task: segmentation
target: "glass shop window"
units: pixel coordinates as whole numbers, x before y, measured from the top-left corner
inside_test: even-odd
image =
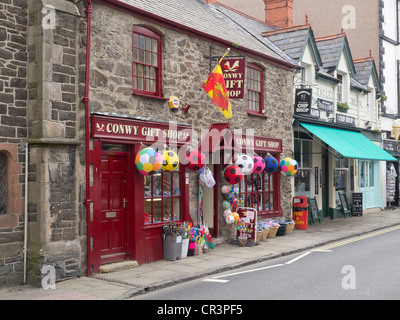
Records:
[[[144,200],[145,224],[162,223],[172,221],[176,221],[181,219],[181,188],[180,177],[181,173],[179,168],[172,172],[162,171],[152,176],[144,176]]]
[[[298,195],[311,197],[311,189],[312,157],[312,140],[295,139],[294,144],[294,157],[299,165],[299,170],[295,177],[295,194]]]

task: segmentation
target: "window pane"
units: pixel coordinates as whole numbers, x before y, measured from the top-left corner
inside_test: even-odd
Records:
[[[154,54],[153,52],[152,57],[152,63],[150,63],[154,66],[157,66],[158,64],[157,58],[157,54]]]
[[[139,49],[135,48],[133,50],[133,60],[135,61],[139,61]]]
[[[139,38],[137,34],[133,34],[133,47],[136,47],[137,49],[139,42]]]
[[[151,53],[150,52],[146,52],[146,64],[152,64],[151,61],[152,63],[151,58]]]
[[[147,36],[146,41],[146,49],[147,51],[151,51],[151,38],[148,38]]]
[[[139,44],[139,48],[141,49],[145,49],[145,38],[144,36],[140,36],[139,39],[140,40]]]
[[[157,51],[157,40],[153,39],[152,40],[152,52],[157,53],[158,49]]]
[[[141,50],[140,49],[139,56],[139,62],[144,63],[145,63],[145,51]]]
[[[372,187],[374,186],[374,162],[369,162],[369,186]]]

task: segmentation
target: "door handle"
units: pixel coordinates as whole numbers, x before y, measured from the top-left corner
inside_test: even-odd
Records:
[[[126,204],[127,202],[126,198],[124,198],[123,203],[123,207],[126,208]]]

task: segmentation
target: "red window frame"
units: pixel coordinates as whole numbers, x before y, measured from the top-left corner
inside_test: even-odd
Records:
[[[161,171],[157,174],[152,176],[144,176],[144,187],[150,188],[144,191],[145,224],[146,225],[150,225],[162,223],[182,221],[182,196],[181,173],[180,167],[172,172],[166,171]],[[159,218],[155,219],[157,208],[159,208],[160,212]],[[158,189],[156,185],[157,179],[161,184]],[[166,212],[169,207],[171,212]],[[178,217],[173,215],[178,212]],[[177,212],[176,209],[177,205],[179,207]],[[148,204],[147,209],[146,204]]]
[[[263,115],[264,103],[263,104],[264,98],[264,70],[260,67],[254,64],[248,64],[247,73],[247,80],[248,102],[247,113],[259,115]]]
[[[150,29],[140,26],[133,26],[132,31],[132,94],[139,95],[162,98],[162,81],[161,36]]]

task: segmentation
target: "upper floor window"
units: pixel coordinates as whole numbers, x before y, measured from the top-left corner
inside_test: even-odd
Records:
[[[337,78],[339,81],[338,85],[337,86],[337,101],[340,102],[346,102],[344,101],[343,100],[343,79],[342,75],[339,75],[338,73]]]
[[[5,154],[1,153],[0,154],[0,214],[5,214],[7,213],[8,201],[8,189],[7,170],[7,158]]]
[[[161,36],[144,27],[134,26],[132,35],[133,39],[132,52],[133,50],[132,76],[133,93],[161,97],[162,92],[161,87]]]
[[[259,67],[250,63],[248,66],[247,84],[248,92],[248,113],[258,113],[262,114],[263,108],[263,78],[264,80],[263,70]]]

